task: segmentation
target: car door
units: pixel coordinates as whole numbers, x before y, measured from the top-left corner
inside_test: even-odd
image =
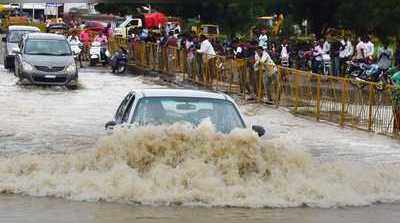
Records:
[[[21,64],[22,58],[22,54],[24,50],[24,39],[20,39],[22,40],[18,43],[19,51],[21,53],[17,53],[15,54],[14,63],[14,73],[17,77],[19,73],[22,65]]]
[[[135,96],[134,92],[132,92],[128,94],[121,103],[115,115],[114,119],[117,125],[118,124],[123,124],[128,122],[132,107],[135,100]]]

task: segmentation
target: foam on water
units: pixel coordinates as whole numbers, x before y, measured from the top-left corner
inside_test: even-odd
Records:
[[[236,130],[227,135],[215,133],[210,123],[206,122],[197,128],[181,125],[116,130],[114,134],[102,139],[96,149],[70,154],[55,154],[19,155],[0,159],[0,190],[4,193],[15,193],[36,196],[50,196],[83,201],[106,201],[155,205],[235,206],[240,207],[295,207],[299,206],[326,207],[357,206],[367,205],[379,202],[393,202],[400,201],[400,172],[397,165],[389,164],[382,164],[371,166],[364,164],[333,162],[321,164],[314,161],[310,155],[279,139],[259,139],[251,130]]]

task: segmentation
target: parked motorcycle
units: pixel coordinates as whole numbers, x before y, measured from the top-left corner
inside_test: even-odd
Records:
[[[90,66],[94,66],[99,62],[103,64],[104,67],[108,62],[108,58],[110,57],[110,54],[107,48],[102,44],[100,42],[94,41],[94,43],[93,41],[89,50],[90,58]]]
[[[384,86],[388,85],[392,83],[391,76],[388,70],[386,70],[382,69],[379,65],[375,64],[370,65],[362,63],[358,64],[358,65],[353,63],[351,66],[352,66],[353,72],[352,70],[350,74],[354,79],[353,84],[360,88],[362,88],[366,86],[368,81],[369,82],[373,82],[377,83],[377,89],[379,90],[383,90]]]
[[[120,50],[115,53],[111,58],[111,65],[112,73],[116,73],[121,74],[125,72],[127,67],[128,59],[127,51],[123,48],[121,46]]]
[[[346,74],[353,78],[357,78],[359,76],[364,72],[366,64],[365,63],[361,63],[354,61],[350,60],[346,62],[347,66],[346,70]]]

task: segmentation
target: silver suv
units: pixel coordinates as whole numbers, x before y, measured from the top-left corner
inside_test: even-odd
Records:
[[[41,33],[31,33],[24,36],[15,52],[16,56],[15,61],[15,75],[20,78],[21,83],[29,82],[28,83],[43,85],[64,85],[70,87],[76,87],[78,78],[78,70],[73,55],[73,53],[67,40],[64,36],[55,34]]]
[[[3,43],[4,47],[3,46],[4,58],[4,66],[6,69],[10,69],[14,68],[14,61],[15,55],[13,51],[18,48],[18,44],[21,40],[24,34],[35,32],[40,32],[39,28],[31,26],[9,26],[8,31],[5,37],[2,38]]]

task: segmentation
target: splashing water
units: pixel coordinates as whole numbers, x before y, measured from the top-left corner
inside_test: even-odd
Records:
[[[50,196],[83,201],[96,201],[101,200],[126,203],[135,203],[151,205],[224,206],[247,207],[296,207],[300,206],[323,207],[358,206],[367,205],[379,202],[393,202],[400,201],[400,172],[395,164],[387,165],[369,166],[361,164],[339,162],[320,164],[314,161],[308,153],[289,147],[277,139],[261,140],[251,130],[236,130],[227,135],[216,133],[209,122],[204,122],[197,129],[183,124],[159,127],[144,127],[133,129],[120,129],[115,131],[113,135],[103,138],[96,149],[72,154],[24,155],[0,158],[0,191],[4,193],[15,193],[36,196]]]

